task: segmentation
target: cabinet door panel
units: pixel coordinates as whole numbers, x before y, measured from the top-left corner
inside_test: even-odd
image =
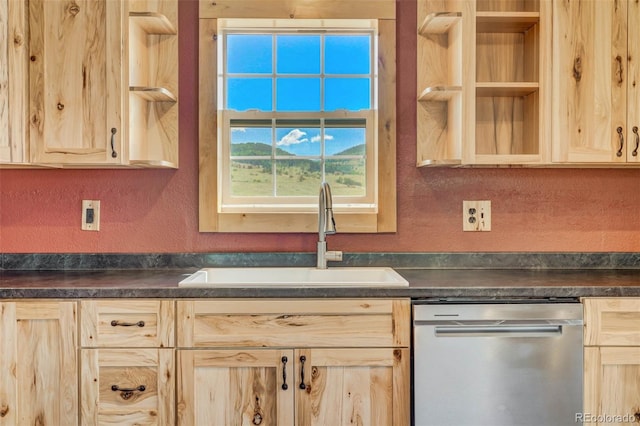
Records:
[[[553,162],[626,162],[626,150],[619,156],[620,138],[617,129],[621,127],[626,139],[627,73],[627,1],[601,0],[559,1],[555,0],[553,14],[553,61],[554,65],[553,130],[554,149]]]
[[[632,161],[640,162],[640,66],[640,30],[640,2],[632,0],[628,2],[628,41],[628,75],[627,80],[628,100],[627,123],[627,133],[629,140],[627,146],[628,158]]]
[[[139,349],[81,349],[82,362],[81,393],[82,397],[81,412],[83,424],[144,425],[165,425],[174,423],[174,400],[175,382],[174,378],[175,360],[174,349]],[[118,387],[115,391],[112,386]]]
[[[103,0],[70,2],[61,1],[29,0],[30,56],[30,133],[32,162],[39,163],[84,164],[99,163],[119,163],[121,156],[119,143],[122,137],[121,114],[122,110],[120,89],[122,77],[121,56],[121,2]],[[111,146],[112,128],[116,129],[113,150]]]
[[[297,423],[303,425],[341,425],[360,424],[384,426],[389,425],[408,425],[410,409],[409,386],[409,349],[372,348],[370,349],[312,349],[296,351],[296,391]],[[305,390],[298,390],[298,381],[304,376]],[[300,361],[302,356],[306,357],[304,364]]]
[[[640,298],[592,298],[584,300],[585,335],[584,342],[585,346],[640,346]]]
[[[0,40],[6,40],[6,49],[4,43],[0,51],[0,163],[22,163],[28,161],[27,155],[27,134],[28,102],[28,57],[26,27],[26,2],[9,0],[0,0]]]
[[[77,425],[77,401],[76,322],[76,303],[51,301],[41,302],[0,302],[0,395],[0,425]]]
[[[169,300],[137,300],[133,301],[113,300],[82,300],[81,305],[81,343],[83,347],[169,347],[174,346],[174,302]]]
[[[596,416],[621,416],[620,421],[614,424],[623,424],[640,422],[640,375],[640,347],[587,347],[585,351],[585,393],[584,412]],[[612,421],[603,417],[602,423],[593,422],[584,424],[598,425],[612,424]]]
[[[284,426],[293,424],[293,395],[295,388],[292,375],[293,350],[268,350],[254,349],[252,350],[178,350],[179,373],[178,378],[178,424],[186,426],[216,426],[239,425]],[[282,388],[284,379],[283,367],[286,372],[287,389]],[[287,357],[288,362],[284,365],[281,357]]]

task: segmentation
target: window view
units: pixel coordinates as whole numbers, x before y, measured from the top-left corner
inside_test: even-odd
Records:
[[[372,30],[318,29],[255,30],[248,31],[233,29],[224,32],[224,52],[219,73],[222,113],[221,178],[222,208],[249,209],[275,205],[301,208],[316,205],[320,181],[325,180],[331,184],[335,204],[370,209],[375,208],[376,181],[375,176],[375,88],[377,84],[375,70],[375,41]]]

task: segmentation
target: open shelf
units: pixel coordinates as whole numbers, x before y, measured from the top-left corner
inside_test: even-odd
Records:
[[[540,85],[536,82],[523,83],[519,82],[515,83],[495,82],[476,82],[476,97],[520,97],[527,96],[537,91]]]
[[[147,34],[166,35],[176,35],[177,31],[172,22],[163,14],[156,12],[137,12],[131,11],[129,14],[130,19],[141,27]]]
[[[178,0],[166,0],[164,1],[130,2],[129,6],[136,10],[129,10],[128,35],[129,53],[128,92],[129,130],[129,164],[141,167],[159,167],[178,168],[178,73],[179,67],[178,44]]]
[[[154,87],[130,86],[130,92],[148,101],[157,102],[177,102],[177,99],[175,95],[167,89],[160,87]]]
[[[436,12],[428,15],[423,22],[418,31],[418,33],[422,35],[433,34],[443,34],[449,31],[451,27],[460,21],[462,15],[461,12]]]
[[[540,12],[477,12],[476,17],[476,33],[522,33],[526,32],[540,22]]]
[[[435,86],[426,88],[418,97],[418,101],[448,101],[452,99],[455,95],[460,95],[462,89],[461,86]]]

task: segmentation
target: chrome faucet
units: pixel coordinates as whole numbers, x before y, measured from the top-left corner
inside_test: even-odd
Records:
[[[320,186],[318,213],[319,240],[317,244],[317,269],[327,269],[327,261],[342,261],[342,251],[327,251],[326,235],[335,234],[336,232],[335,222],[332,209],[332,198],[330,186],[327,182],[323,181]]]

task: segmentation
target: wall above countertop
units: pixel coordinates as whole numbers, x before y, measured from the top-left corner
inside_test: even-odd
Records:
[[[396,233],[369,235],[340,234],[328,237],[329,248],[354,253],[379,253],[383,258],[390,250],[401,253],[489,253],[580,253],[640,253],[640,197],[638,191],[640,169],[528,169],[520,168],[416,169],[416,42],[415,29],[416,1],[397,0],[397,113],[397,172],[398,224]],[[198,160],[197,79],[198,1],[181,0],[179,4],[180,102],[180,162],[178,170],[0,170],[0,253],[7,255],[26,253],[60,254],[131,253],[243,253],[311,253],[316,250],[316,234],[234,234],[198,233]],[[492,200],[492,231],[475,233],[462,231],[462,200]],[[101,200],[101,222],[99,233],[80,230],[82,199]]]

